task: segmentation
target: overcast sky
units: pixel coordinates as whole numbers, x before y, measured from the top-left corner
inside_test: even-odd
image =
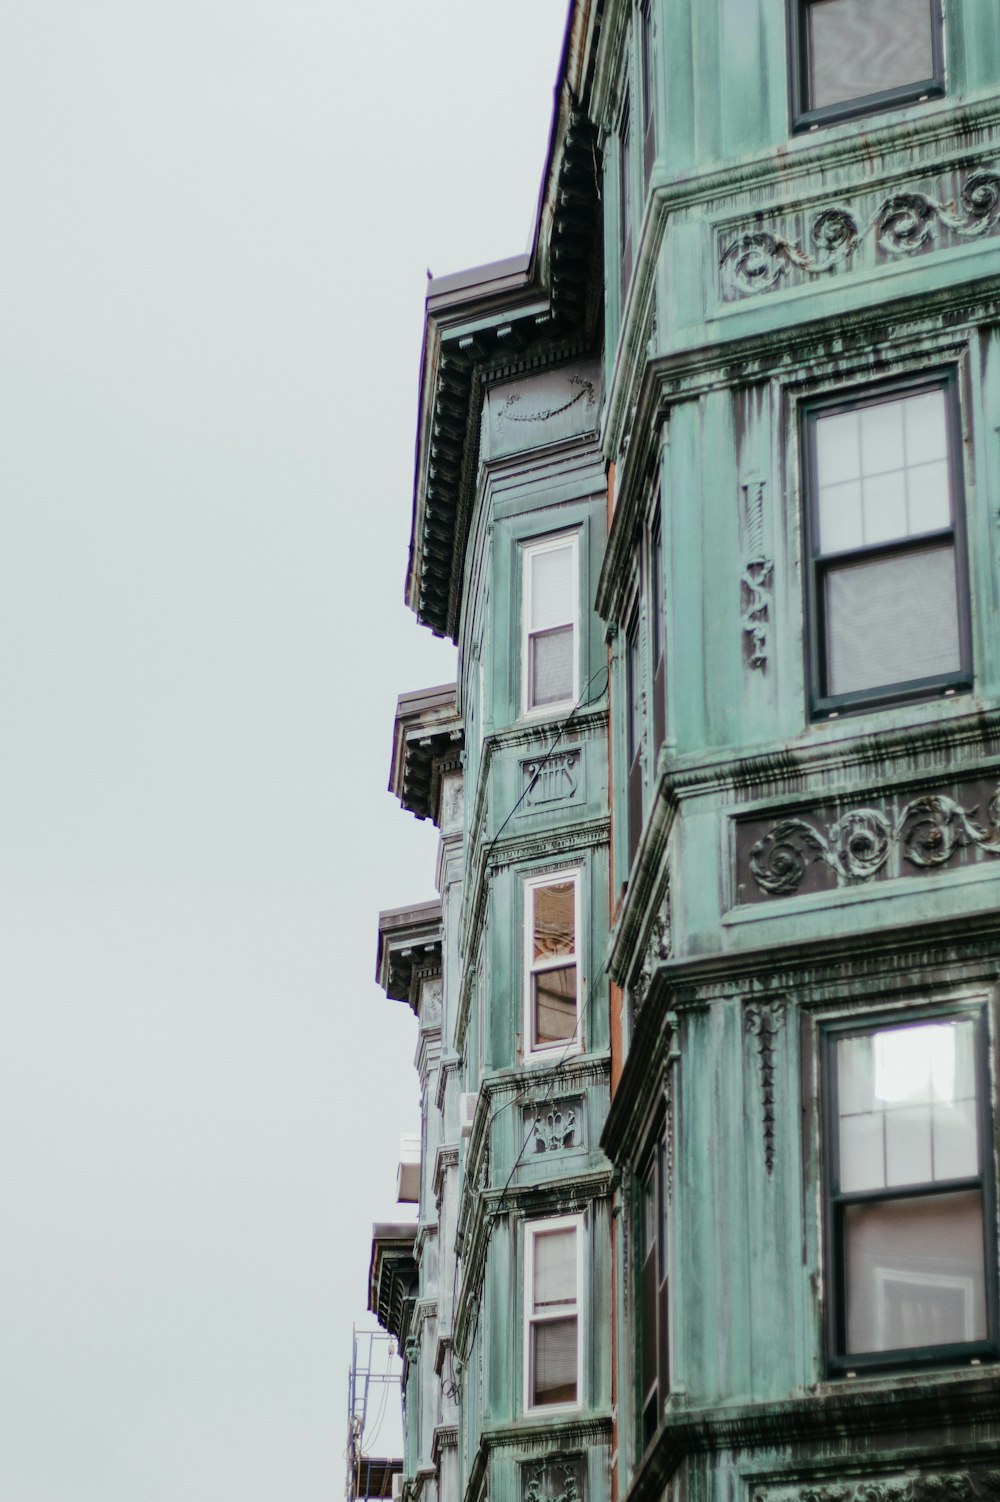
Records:
[[[6,0],[0,86],[0,196],[4,215],[0,419],[0,1498],[12,1502],[327,1502],[342,1495],[351,1324],[364,1318],[371,1221],[392,1215],[399,1133],[417,1124],[414,1020],[373,985],[377,909],[433,896],[434,839],[385,793],[396,693],[452,678],[455,658],[402,607],[425,279],[525,249],[543,162],[567,0]]]

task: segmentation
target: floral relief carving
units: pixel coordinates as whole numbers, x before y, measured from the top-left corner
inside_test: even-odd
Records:
[[[874,1479],[789,1485],[785,1484],[757,1486],[752,1490],[752,1502],[996,1502],[1000,1497],[1000,1470],[963,1470],[959,1471],[897,1474]]]
[[[523,1469],[524,1485],[522,1502],[582,1502],[582,1480],[579,1460],[571,1457],[554,1456],[526,1465]]]
[[[784,1002],[776,1000],[751,1004],[744,1009],[744,1020],[748,1035],[755,1039],[761,1092],[765,1166],[769,1177],[773,1172],[775,1157],[775,1068],[774,1063],[775,1039],[784,1019]]]
[[[899,257],[932,247],[935,239],[970,239],[992,234],[1000,225],[1000,171],[982,168],[970,173],[960,185],[956,197],[944,202],[930,192],[902,191],[882,199],[873,213],[840,206],[824,207],[813,219],[803,243],[779,232],[757,228],[740,233],[719,253],[724,295],[746,297],[773,290],[791,270],[800,273],[800,279],[820,276],[846,265],[870,237],[884,256]]]
[[[853,809],[832,824],[824,825],[821,820],[796,817],[780,819],[752,845],[748,859],[749,873],[759,889],[770,896],[792,895],[799,889],[811,864],[820,862],[832,871],[840,883],[859,884],[874,879],[897,849],[903,861],[920,871],[947,865],[959,851],[969,848],[986,857],[1000,856],[1000,786],[988,803],[989,829],[976,819],[977,808],[967,808],[951,797],[941,794],[922,795],[907,802],[894,818],[876,808]]]
[[[531,1115],[531,1135],[536,1154],[564,1151],[581,1146],[577,1114],[582,1106],[578,1099],[550,1106],[547,1110],[538,1109]]]

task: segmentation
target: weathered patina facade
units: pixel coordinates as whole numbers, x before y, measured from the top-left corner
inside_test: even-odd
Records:
[[[1000,937],[1000,12],[993,0],[578,0],[572,5],[532,255],[430,284],[407,597],[422,622],[459,643],[460,680],[446,706],[401,701],[392,783],[406,806],[442,826],[439,1014],[420,1015],[425,1155],[410,1291],[399,1305],[409,1342],[409,1494],[436,1487],[447,1502],[603,1502],[614,1497],[849,1502],[1000,1497],[1000,1317],[997,1272],[997,995]],[[383,980],[392,996],[391,929],[430,921],[419,914],[382,919]]]

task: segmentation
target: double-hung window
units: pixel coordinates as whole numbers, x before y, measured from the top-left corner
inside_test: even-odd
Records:
[[[789,0],[793,109],[796,129],[805,129],[939,95],[945,88],[940,0]]]
[[[578,612],[578,534],[566,533],[523,544],[522,611],[522,709],[527,713],[554,712],[572,707],[578,695],[578,656],[576,639]]]
[[[957,395],[953,376],[807,409],[805,423],[807,507],[806,528],[809,554],[810,673],[813,712],[820,715],[968,687],[972,678],[963,520]]]
[[[582,1400],[581,1272],[583,1249],[583,1216],[576,1215],[550,1220],[531,1222],[525,1224],[524,1259],[524,1402],[525,1411],[577,1408]]]
[[[558,1050],[560,1054],[577,1051],[582,1047],[579,1024],[580,973],[578,947],[580,928],[580,870],[529,878],[524,885],[525,1019],[526,1054],[539,1055]]]
[[[996,1274],[987,1073],[985,1018],[981,1009],[832,1033],[827,1039],[829,1234],[834,1286],[831,1302],[831,1363],[836,1371],[928,1361],[977,1360],[996,1353]]]
[[[669,1332],[666,1158],[665,1128],[662,1123],[640,1168],[639,1179],[640,1279],[639,1342],[640,1412],[642,1450],[648,1446],[657,1429],[669,1391]]]

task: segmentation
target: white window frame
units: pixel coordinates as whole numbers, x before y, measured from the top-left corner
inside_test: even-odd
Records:
[[[579,578],[579,528],[521,542],[521,717],[548,718],[562,714],[575,705],[579,696],[580,599]],[[531,573],[534,558],[558,550],[570,546],[573,595],[571,618],[565,623],[572,629],[572,693],[566,699],[532,707],[529,702],[530,660],[530,644],[533,633],[530,629]]]
[[[556,869],[534,874],[523,881],[522,921],[523,939],[523,1054],[526,1061],[551,1059],[553,1055],[569,1055],[582,1052],[583,984],[580,944],[582,929],[582,866]],[[533,951],[534,927],[534,892],[539,889],[569,882],[573,884],[574,945],[572,960],[576,968],[576,1026],[572,1038],[538,1046],[534,1045],[533,977],[548,970],[562,968],[567,962],[568,956],[558,956],[549,961],[535,962]]]
[[[522,1280],[523,1302],[522,1338],[523,1352],[523,1411],[527,1414],[553,1414],[579,1411],[584,1405],[583,1377],[584,1373],[585,1324],[584,1277],[584,1244],[585,1214],[579,1212],[571,1215],[525,1222],[523,1244],[523,1275]],[[572,1309],[577,1321],[576,1401],[570,1403],[554,1404],[532,1404],[532,1371],[533,1329],[535,1325],[566,1317],[572,1307],[568,1305],[555,1306],[538,1317],[533,1312],[534,1242],[539,1235],[573,1229],[576,1237],[576,1301]]]

